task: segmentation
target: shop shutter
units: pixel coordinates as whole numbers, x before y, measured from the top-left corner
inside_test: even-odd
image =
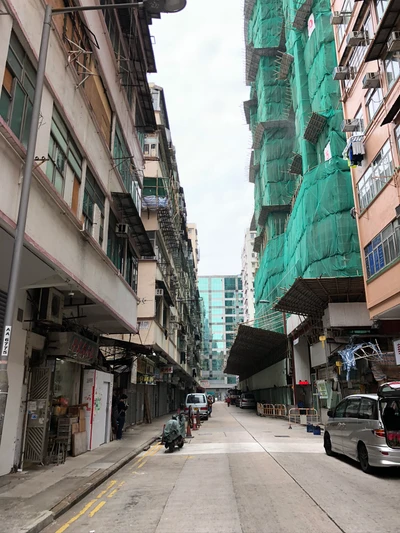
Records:
[[[2,336],[2,335],[4,324],[5,313],[6,309],[7,295],[4,291],[0,291],[0,336]]]

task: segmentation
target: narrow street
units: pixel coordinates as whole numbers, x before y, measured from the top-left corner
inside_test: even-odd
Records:
[[[357,464],[347,459],[326,457],[322,445],[322,437],[307,434],[304,427],[295,426],[290,430],[286,421],[256,417],[255,411],[243,411],[236,407],[228,407],[221,402],[214,405],[213,417],[194,433],[194,438],[186,443],[183,449],[168,454],[161,445],[156,444],[119,472],[44,531],[48,533],[106,533],[212,533],[312,533],[375,533],[378,529],[389,533],[398,531],[398,492],[400,488],[400,472],[389,470],[370,477],[362,473]]]

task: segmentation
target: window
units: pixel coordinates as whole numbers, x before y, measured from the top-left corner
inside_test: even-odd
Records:
[[[346,403],[345,418],[358,418],[358,414],[360,405],[360,398],[356,399],[356,398],[352,399],[348,399]]]
[[[393,173],[393,160],[389,140],[383,147],[360,180],[357,184],[358,196],[361,211],[369,205],[390,179]]]
[[[377,413],[377,403],[375,400],[367,398],[362,398],[361,401],[359,412],[359,418],[362,419],[371,419],[375,420],[378,418]]]
[[[366,99],[366,104],[368,119],[370,123],[382,103],[383,99],[383,93],[381,88],[376,88],[378,89],[373,89],[367,92]]]
[[[137,172],[132,160],[133,158],[130,153],[123,137],[122,132],[118,124],[116,126],[114,145],[114,154],[115,166],[119,171],[125,187],[127,191],[131,196],[140,214],[141,207],[140,190],[137,178]]]
[[[376,12],[378,23],[379,23],[382,18],[384,13],[386,9],[388,4],[388,0],[375,0],[375,4]]]
[[[108,227],[107,255],[118,269],[121,270],[122,262],[123,245],[123,241],[118,237],[117,238],[116,229],[118,222],[113,212],[110,209],[110,217]]]
[[[395,130],[396,141],[398,153],[400,156],[400,126],[397,126],[397,128]]]
[[[235,290],[236,288],[236,278],[225,278],[224,282],[224,286],[225,290]]]
[[[394,53],[390,53],[386,56],[385,61],[385,68],[388,86],[389,90],[393,86],[400,74],[400,60],[398,52]]]
[[[361,64],[365,54],[369,45],[369,39],[372,39],[374,34],[372,20],[369,13],[366,19],[360,30],[366,32],[368,39],[364,42],[359,46],[355,47],[350,56],[347,66],[352,67],[357,71]],[[344,89],[349,90],[353,84],[354,79],[349,80],[344,80]]]
[[[342,41],[348,24],[350,20],[350,16],[348,15],[344,17],[344,22],[338,26],[338,40],[339,46]],[[344,12],[350,13],[353,11],[354,7],[354,0],[345,0],[345,2],[343,3],[341,11]]]
[[[84,221],[85,229],[93,235],[93,236],[98,235],[98,241],[101,246],[103,242],[104,220],[104,212],[105,196],[88,167],[86,174],[85,191],[84,193],[83,208]],[[99,224],[98,233],[97,235],[97,229],[93,226]]]
[[[64,193],[65,180],[67,176],[67,169],[69,169],[80,186],[82,167],[82,157],[80,153],[72,139],[67,127],[57,110],[54,107],[52,119],[51,131],[48,154],[48,161],[46,169],[46,173],[48,178],[62,196]]]
[[[137,292],[138,274],[138,259],[136,255],[128,245],[126,263],[126,267],[124,275],[125,279],[134,291]],[[167,327],[167,321],[165,321],[163,326]]]
[[[397,220],[391,223],[367,245],[364,250],[367,274],[367,278],[369,278],[381,270],[395,260],[400,256],[400,228],[399,221]]]
[[[336,408],[334,416],[336,418],[340,418],[344,417],[344,414],[346,406],[347,401],[345,400],[338,404],[338,405]]]
[[[16,37],[12,32],[7,58],[0,100],[0,115],[25,147],[27,144],[32,113],[34,92],[36,80],[36,72],[25,51]]]

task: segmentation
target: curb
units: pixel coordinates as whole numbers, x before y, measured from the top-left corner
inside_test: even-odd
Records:
[[[80,501],[115,473],[141,453],[143,449],[150,446],[160,438],[160,435],[153,437],[125,456],[116,463],[107,469],[95,475],[86,482],[83,486],[71,493],[48,511],[44,511],[35,521],[21,529],[19,533],[40,533],[46,527]]]

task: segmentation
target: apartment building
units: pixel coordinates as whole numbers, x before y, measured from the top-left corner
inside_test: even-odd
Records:
[[[55,402],[81,404],[84,394],[81,384],[90,368],[103,369],[104,385],[101,413],[105,421],[110,408],[112,381],[102,344],[109,346],[109,337],[137,333],[138,276],[139,259],[155,256],[154,247],[141,220],[145,134],[157,129],[147,74],[156,70],[150,31],[151,16],[143,6],[136,9],[92,11],[54,16],[50,38],[26,231],[17,307],[8,364],[9,391],[0,451],[0,475],[21,464],[22,451],[26,460],[40,463],[48,456],[49,435],[53,430]],[[0,75],[2,82],[0,101],[0,249],[2,258],[0,272],[0,318],[4,312],[21,185],[21,171],[24,165],[36,78],[37,63],[46,1],[2,0],[0,4]],[[65,7],[64,1],[50,0],[52,7]],[[85,5],[99,5],[92,0]]]
[[[347,144],[342,154],[351,168],[355,207],[353,215],[357,222],[365,284],[366,301],[371,318],[381,334],[400,336],[400,207],[400,119],[398,115],[400,108],[400,19],[398,2],[388,0],[357,2],[348,0],[333,2],[331,21],[334,29],[338,63],[333,75],[340,88],[344,117],[342,129],[347,135]]]
[[[200,296],[202,300],[203,320],[202,373],[202,384],[205,389],[222,397],[223,393],[229,388],[236,386],[237,380],[235,375],[225,375],[224,371],[229,353],[234,341],[238,324],[243,322],[243,291],[242,280],[240,276],[199,276],[199,283]]]
[[[246,231],[242,253],[242,270],[241,274],[243,286],[243,315],[245,323],[254,321],[255,316],[254,293],[254,281],[258,265],[258,254],[254,250],[254,242],[257,235],[256,231],[252,231],[248,228]]]
[[[167,361],[169,366],[169,383],[177,386],[168,391],[171,408],[178,408],[183,399],[185,392],[195,389],[200,372],[201,324],[200,304],[196,273],[198,244],[196,240],[194,249],[189,233],[185,196],[180,180],[175,149],[172,140],[164,91],[162,87],[150,83],[157,126],[155,131],[145,136],[144,147],[145,165],[142,210],[142,219],[154,253],[154,258],[142,258],[139,264],[139,280],[138,293],[140,300],[138,311],[139,337],[135,337],[135,341],[151,348],[154,354]]]
[[[188,230],[188,235],[191,242],[192,247],[194,264],[196,275],[198,274],[198,263],[200,260],[200,252],[197,225],[192,223],[187,224]]]

